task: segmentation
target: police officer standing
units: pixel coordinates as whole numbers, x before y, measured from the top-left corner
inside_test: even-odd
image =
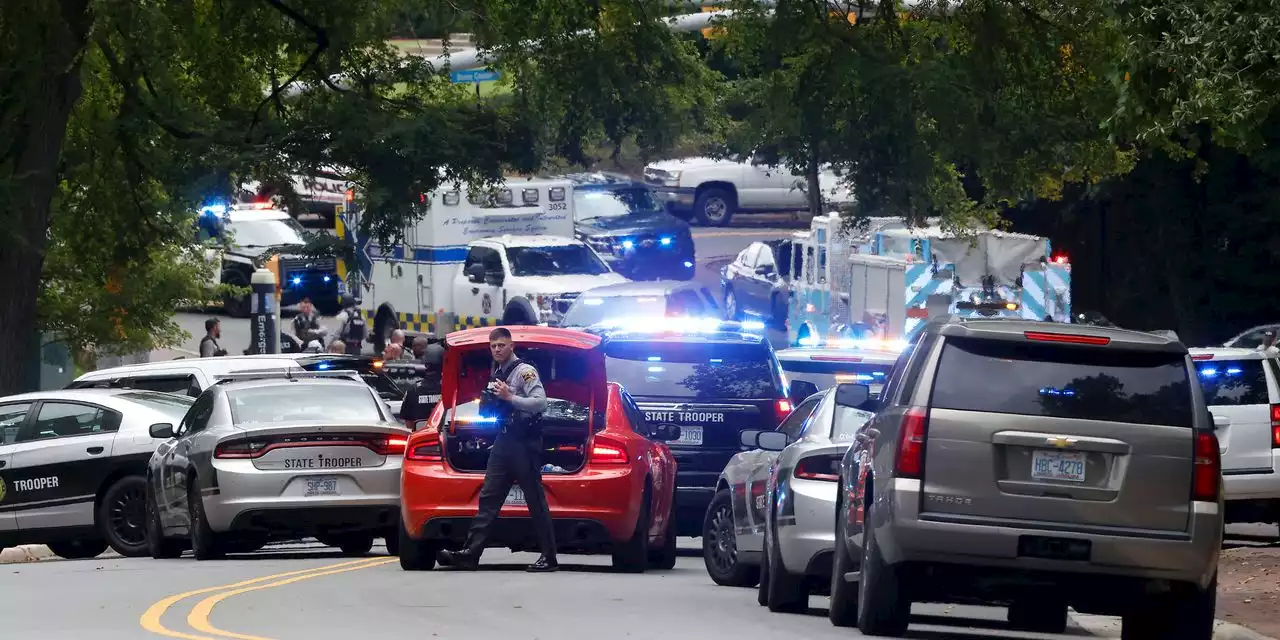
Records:
[[[400,410],[400,417],[411,430],[415,427],[415,422],[428,419],[431,415],[441,398],[441,366],[443,362],[444,348],[437,344],[429,344],[426,348],[422,361],[425,368],[424,376],[406,395]]]
[[[345,353],[359,355],[362,351],[366,333],[366,322],[362,312],[356,305],[354,297],[349,294],[344,294],[341,299],[343,309],[337,318],[340,324],[340,328],[336,339],[345,344]]]
[[[550,572],[558,570],[553,527],[541,479],[541,456],[543,447],[539,421],[547,402],[545,391],[536,368],[514,357],[511,332],[503,327],[497,327],[490,334],[490,349],[495,364],[489,389],[500,401],[510,405],[508,415],[500,419],[500,430],[490,451],[484,483],[479,495],[479,511],[472,523],[466,543],[461,551],[442,550],[436,555],[440,564],[468,570],[476,569],[491,528],[513,484],[518,484],[524,492],[543,555],[526,569],[531,572]]]
[[[226,350],[222,348],[218,342],[221,336],[221,329],[220,320],[216,318],[210,318],[205,321],[206,335],[202,339],[199,346],[200,357],[211,357],[224,356],[228,354]]]

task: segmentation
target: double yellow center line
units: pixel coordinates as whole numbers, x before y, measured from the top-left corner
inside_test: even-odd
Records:
[[[335,574],[349,572],[395,562],[396,558],[381,557],[363,559],[308,569],[265,576],[236,583],[194,590],[166,597],[152,605],[139,619],[139,623],[145,630],[164,636],[189,640],[215,640],[219,638],[234,638],[240,640],[272,640],[264,637],[231,632],[214,627],[210,620],[214,607],[225,599],[248,592],[283,586],[305,580]],[[203,594],[210,594],[197,602],[187,617],[187,624],[196,631],[208,635],[198,635],[170,629],[162,625],[162,618],[171,607],[183,600]]]

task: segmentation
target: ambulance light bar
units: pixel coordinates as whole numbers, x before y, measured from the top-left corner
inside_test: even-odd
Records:
[[[604,329],[613,329],[638,333],[704,333],[727,332],[762,332],[766,325],[760,321],[729,321],[711,317],[672,317],[664,318],[642,317],[616,318],[599,323],[595,326]]]

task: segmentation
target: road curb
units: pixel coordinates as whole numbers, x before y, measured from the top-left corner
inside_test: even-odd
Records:
[[[56,557],[56,556],[46,545],[21,545],[17,547],[7,548],[0,550],[0,565],[5,564],[15,564],[39,561]]]
[[[1071,619],[1076,625],[1092,636],[1119,637],[1121,632],[1120,618],[1114,617],[1072,613]],[[1215,620],[1213,640],[1276,640],[1238,624],[1219,619]]]

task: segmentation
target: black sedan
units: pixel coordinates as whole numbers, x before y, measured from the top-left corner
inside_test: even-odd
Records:
[[[695,248],[688,223],[668,213],[649,186],[618,174],[593,173],[563,176],[574,182],[575,236],[595,249],[615,271],[632,280],[653,280],[658,279],[691,280],[695,272]]]

